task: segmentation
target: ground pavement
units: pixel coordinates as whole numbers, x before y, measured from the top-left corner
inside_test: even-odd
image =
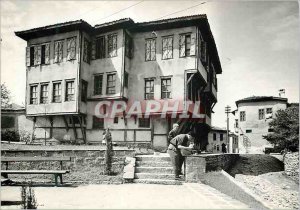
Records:
[[[95,208],[99,209],[103,208],[122,209],[162,209],[166,208],[171,209],[246,209],[250,207],[218,191],[213,188],[203,184],[191,183],[185,183],[182,185],[166,185],[144,184],[101,185],[84,185],[76,187],[36,187],[34,188],[39,210],[40,209],[91,209]],[[20,187],[5,186],[7,187],[1,187],[1,200],[20,200]],[[0,209],[11,209],[13,206],[8,207],[4,206]]]

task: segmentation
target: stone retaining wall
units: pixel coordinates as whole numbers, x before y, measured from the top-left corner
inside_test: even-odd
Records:
[[[286,175],[287,175],[298,182],[299,182],[299,152],[295,152],[293,153],[289,153],[285,154],[284,159],[284,170]]]
[[[189,182],[198,182],[203,174],[210,171],[221,171],[222,169],[226,171],[226,170],[230,169],[231,166],[235,164],[235,163],[239,158],[239,154],[202,154],[204,155],[199,155],[187,156],[185,162],[186,181]]]
[[[70,173],[63,175],[64,181],[68,182],[89,183],[118,182],[122,182],[122,177],[125,160],[125,156],[134,157],[135,150],[127,150],[114,150],[112,169],[114,176],[104,176],[105,162],[104,155],[106,150],[49,150],[45,151],[35,150],[19,150],[15,151],[7,150],[2,150],[2,156],[5,157],[63,157],[61,156],[71,157],[71,161],[67,161],[63,162],[63,170],[70,170]],[[60,170],[60,161],[52,161],[46,162],[10,162],[8,168],[10,170],[56,170]],[[53,180],[53,175],[9,175],[9,178],[14,179],[12,178],[23,179],[32,179],[32,181],[39,180],[46,180],[50,181]],[[2,163],[0,168],[5,169],[6,165]]]

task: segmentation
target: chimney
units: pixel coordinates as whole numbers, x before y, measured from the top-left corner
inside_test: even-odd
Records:
[[[279,97],[285,97],[285,89],[279,89]]]

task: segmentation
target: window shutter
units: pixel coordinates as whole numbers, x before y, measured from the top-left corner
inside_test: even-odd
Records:
[[[70,60],[71,58],[71,45],[72,39],[68,39],[67,42],[67,60]]]
[[[179,44],[179,57],[185,57],[185,36],[184,35],[180,35]]]
[[[59,48],[59,61],[60,63],[63,59],[63,41],[59,42],[59,46],[58,44]]]
[[[45,64],[50,64],[50,44],[48,43],[46,44],[45,45]]]
[[[30,66],[30,47],[26,47],[26,65],[27,67]]]
[[[76,38],[75,36],[72,40],[71,45],[71,59],[76,59]]]
[[[36,50],[37,54],[35,65],[36,63],[36,65],[40,65],[41,63],[41,45],[40,45],[38,46],[37,47],[37,52]]]
[[[201,41],[201,59],[203,62],[207,62],[207,43],[205,41]]]
[[[190,55],[195,55],[196,47],[196,35],[197,34],[193,33],[191,35],[191,42]]]
[[[58,46],[58,42],[55,42],[54,45],[54,62],[58,62],[58,49],[59,51]]]
[[[92,40],[91,53],[91,60],[95,60],[96,58],[96,40],[94,39]]]

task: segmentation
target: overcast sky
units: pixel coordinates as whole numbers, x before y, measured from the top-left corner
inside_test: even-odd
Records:
[[[215,113],[211,116],[213,125],[222,127],[226,127],[224,110],[226,105],[230,105],[235,110],[235,100],[254,95],[260,96],[264,95],[273,96],[278,96],[278,90],[284,88],[289,102],[299,102],[299,9],[297,1],[168,1],[29,1],[21,1],[1,0],[1,83],[5,83],[12,92],[13,102],[24,105],[25,97],[25,79],[26,75],[25,62],[25,52],[26,42],[14,35],[14,31],[18,31],[51,24],[73,20],[83,19],[92,25],[127,17],[132,18],[135,22],[150,21],[171,14],[165,18],[199,14],[207,14],[211,29],[214,36],[224,74],[218,75],[218,102],[214,109]],[[186,8],[191,8],[181,12],[175,13]],[[199,3],[206,2],[204,5]]]

